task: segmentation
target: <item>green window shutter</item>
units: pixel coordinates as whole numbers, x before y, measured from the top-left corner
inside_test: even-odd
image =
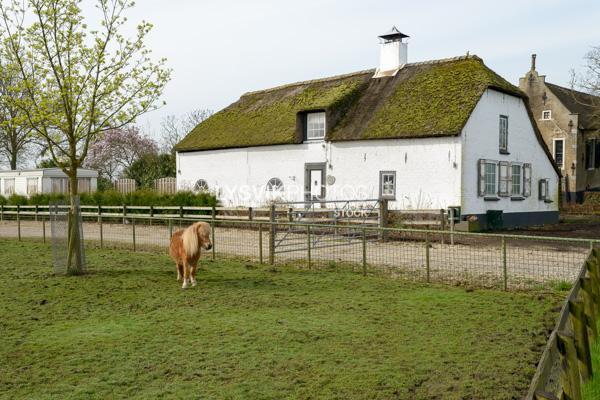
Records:
[[[478,161],[478,195],[482,198],[485,194],[485,160],[481,159],[479,160]]]

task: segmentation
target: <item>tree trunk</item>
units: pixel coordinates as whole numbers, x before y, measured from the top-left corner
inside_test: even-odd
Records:
[[[16,170],[17,168],[17,156],[16,152],[12,152],[10,156],[10,169],[12,170]]]
[[[68,216],[68,244],[67,249],[68,253],[67,260],[67,273],[71,275],[79,275],[83,273],[83,262],[81,248],[81,241],[78,216],[79,212],[78,203],[76,199],[78,193],[77,176],[77,169],[69,171],[68,175],[70,187],[70,208]]]

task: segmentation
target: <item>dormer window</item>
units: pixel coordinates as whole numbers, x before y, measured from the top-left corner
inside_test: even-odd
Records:
[[[543,111],[542,112],[542,120],[550,120],[552,119],[552,115],[551,110],[545,110]]]
[[[315,140],[324,139],[326,130],[326,119],[325,112],[312,112],[307,114],[307,123],[306,127],[307,137],[308,140]]]

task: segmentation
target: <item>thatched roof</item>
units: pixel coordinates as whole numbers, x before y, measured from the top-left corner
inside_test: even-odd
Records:
[[[486,89],[490,88],[524,98],[524,93],[491,70],[477,56],[465,56],[449,59],[407,64],[395,76],[372,79],[374,69],[341,76],[297,83],[245,94],[236,102],[207,119],[190,132],[175,148],[179,151],[186,151],[298,143],[302,142],[302,135],[297,116],[300,111],[325,110],[327,114],[327,129],[326,140],[332,141],[449,136],[459,135],[480,98]]]

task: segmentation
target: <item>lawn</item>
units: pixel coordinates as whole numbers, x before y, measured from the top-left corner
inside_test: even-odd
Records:
[[[600,340],[597,340],[593,346],[592,351],[593,371],[595,375],[594,378],[583,387],[583,400],[595,400],[600,399]]]
[[[512,293],[410,283],[377,276],[364,277],[351,272],[327,270],[314,272],[288,267],[273,268],[239,260],[210,262],[204,259],[198,287],[182,291],[175,279],[175,268],[165,255],[111,250],[88,250],[89,274],[79,277],[53,276],[49,246],[38,243],[0,240],[0,398],[46,399],[169,398],[242,399],[498,399],[522,398],[526,390],[565,292]]]

